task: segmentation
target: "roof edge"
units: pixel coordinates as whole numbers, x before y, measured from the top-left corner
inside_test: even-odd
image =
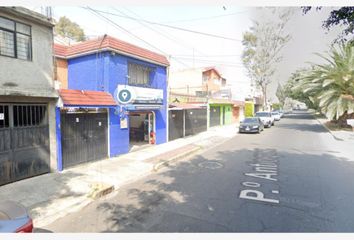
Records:
[[[64,55],[54,54],[55,57],[66,59],[70,59],[74,58],[88,55],[101,51],[112,51],[119,54],[126,56],[135,58],[141,60],[158,65],[168,67],[171,65],[160,62],[155,61],[150,59],[135,55],[127,53],[123,51],[120,51],[116,49],[109,47],[104,47],[106,48],[102,48],[88,51],[76,54],[63,56]],[[167,58],[166,60],[168,61]],[[60,45],[59,43],[58,45]]]
[[[39,24],[41,24],[50,27],[54,27],[55,25],[50,19],[45,16],[41,14],[23,7],[7,6],[1,6],[0,9],[1,10],[6,13],[16,16],[19,16],[26,19],[27,20],[33,21]]]

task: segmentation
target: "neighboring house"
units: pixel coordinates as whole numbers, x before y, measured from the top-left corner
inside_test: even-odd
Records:
[[[57,79],[61,86],[60,94],[62,102],[57,111],[57,121],[61,123],[58,131],[59,165],[64,168],[84,162],[116,156],[127,152],[139,145],[150,144],[159,144],[167,142],[167,74],[169,63],[165,56],[153,52],[106,35],[98,39],[90,40],[68,46],[54,45],[57,70]],[[67,67],[67,75],[63,73]]]
[[[194,68],[171,72],[169,78],[169,88],[171,92],[175,93],[184,94],[188,94],[200,96],[207,96],[208,92],[210,96],[210,94],[220,90],[224,86],[226,85],[226,79],[222,78],[218,70],[214,67],[209,67],[205,68]]]
[[[205,68],[199,68],[187,69],[170,73],[169,84],[170,95],[169,110],[169,140],[172,140],[205,131],[210,127],[224,125],[238,122],[243,113],[243,102],[233,100],[230,87],[227,87],[227,81],[214,66]]]
[[[49,172],[57,169],[55,118],[55,105],[58,97],[54,88],[53,75],[53,25],[45,16],[21,7],[0,7],[0,125],[0,185]]]

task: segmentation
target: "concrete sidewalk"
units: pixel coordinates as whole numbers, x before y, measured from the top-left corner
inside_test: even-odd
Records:
[[[327,118],[321,117],[316,117],[315,115],[315,117],[320,124],[324,126],[327,130],[333,137],[335,139],[339,141],[354,141],[354,131],[338,130],[330,130],[326,125],[326,124],[329,120]],[[315,114],[315,112],[313,111],[309,111],[310,113]]]
[[[175,140],[161,145],[156,145],[123,155],[117,157],[80,165],[69,169],[59,173],[51,173],[16,182],[0,187],[0,199],[17,201],[27,207],[34,221],[34,226],[38,228],[45,226],[71,212],[78,211],[101,195],[106,194],[124,185],[137,180],[161,168],[166,162],[181,159],[194,154],[209,147],[218,145],[229,139],[237,134],[237,124],[227,125],[228,126],[215,127],[197,135]]]
[[[324,127],[332,137],[325,141],[323,140],[325,145],[326,144],[327,144],[329,149],[332,151],[331,155],[335,155],[338,157],[346,158],[350,161],[354,161],[354,132],[350,131],[342,130],[337,130],[335,131],[328,128],[325,123],[329,121],[329,120],[324,117],[321,117],[315,116],[315,111],[311,110],[307,111],[312,114],[315,117],[316,121]]]

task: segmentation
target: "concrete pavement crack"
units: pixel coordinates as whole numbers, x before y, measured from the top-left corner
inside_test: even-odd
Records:
[[[231,232],[232,231],[230,227],[229,226],[218,223],[212,222],[209,221],[198,217],[188,215],[188,214],[183,213],[179,213],[171,211],[165,211],[163,212],[173,214],[189,218],[203,222],[213,225],[218,226],[224,228],[229,232]]]
[[[317,218],[316,219],[328,222],[334,223],[334,221],[333,220],[318,216],[312,214],[308,214],[310,212],[309,211],[305,209],[300,209],[295,207],[284,205],[283,205],[279,207],[284,208],[292,209],[293,210],[302,212],[307,214],[307,215],[305,215],[313,218]]]

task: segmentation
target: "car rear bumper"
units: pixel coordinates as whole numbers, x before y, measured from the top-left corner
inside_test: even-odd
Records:
[[[242,133],[255,133],[259,132],[259,128],[246,130],[247,129],[241,129],[240,127],[239,132]]]

